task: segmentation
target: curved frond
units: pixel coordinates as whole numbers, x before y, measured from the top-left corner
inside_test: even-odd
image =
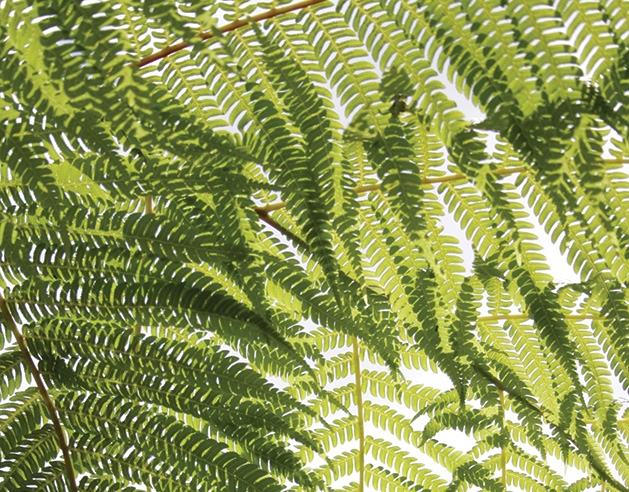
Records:
[[[0,482],[6,490],[79,491],[367,490],[453,492],[458,490],[527,491],[557,490],[629,492],[629,456],[625,401],[629,385],[629,190],[629,21],[629,6],[623,1],[441,0],[242,0],[202,3],[167,0],[127,1],[7,0],[0,3],[0,347]]]

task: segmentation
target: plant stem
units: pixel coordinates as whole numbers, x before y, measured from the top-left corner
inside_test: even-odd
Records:
[[[469,178],[463,173],[456,173],[454,174],[432,178],[422,178],[422,185],[436,184],[457,181],[464,181]],[[528,168],[521,166],[495,170],[491,173],[498,176],[505,176],[525,172]],[[256,208],[256,212],[265,212],[267,213],[284,208],[287,204],[284,202],[277,202]],[[379,191],[381,188],[381,183],[374,183],[374,184],[358,186],[353,189],[359,194],[366,193],[373,191]],[[610,165],[621,163],[627,163],[627,160],[615,159],[604,159],[605,164]]]
[[[289,5],[279,8],[273,8],[265,12],[249,18],[243,19],[238,19],[218,29],[222,33],[230,32],[245,26],[251,22],[258,22],[272,18],[292,11],[304,9],[327,0],[307,0],[293,5]],[[168,47],[144,58],[137,63],[137,67],[141,68],[156,61],[166,57],[176,52],[185,49],[191,45],[184,41]],[[205,40],[215,37],[213,32],[200,33],[200,39]]]
[[[145,198],[145,214],[152,214],[154,213],[153,208],[153,199],[152,195],[147,195]]]
[[[467,176],[461,173],[457,173],[455,174],[433,178],[422,178],[422,185],[435,184],[456,181],[463,181],[467,179]],[[285,202],[277,202],[272,204],[267,205],[256,208],[256,212],[268,213],[277,210],[284,208],[286,206]],[[360,194],[374,191],[378,191],[382,188],[380,183],[376,183],[369,185],[364,185],[355,187],[356,193]],[[492,172],[496,175],[502,176],[524,172],[527,169],[523,167],[516,167],[512,168],[503,169]]]
[[[43,401],[49,413],[51,421],[58,439],[65,465],[66,473],[70,486],[71,492],[78,492],[74,471],[71,458],[63,430],[58,417],[58,414],[46,388],[40,373],[35,364],[22,335],[17,326],[8,308],[5,298],[0,294],[0,308],[9,327],[15,339],[35,382]]]
[[[501,469],[501,481],[505,490],[507,486],[507,480],[506,476],[507,472],[506,463],[506,451],[504,443],[501,447],[500,465]],[[505,407],[504,392],[501,388],[498,388],[499,399],[500,403],[500,407],[502,415],[503,429],[504,427],[505,411]]]
[[[357,338],[353,336],[353,362],[355,377],[355,391],[356,405],[359,446],[359,485],[358,492],[364,492],[365,461],[365,449],[364,428],[363,409],[362,394],[361,371],[360,363],[359,344]]]
[[[511,314],[498,315],[486,316],[482,316],[477,318],[477,322],[486,322],[506,320],[526,320],[530,319],[530,315],[519,313],[515,313]],[[567,320],[579,321],[580,320],[587,320],[600,321],[604,319],[599,316],[586,314],[568,314],[563,317]]]
[[[591,425],[594,425],[599,424],[599,420],[589,419],[583,419],[583,423]],[[621,419],[617,419],[615,424],[621,425],[625,425],[629,424],[629,419],[623,419],[625,418]]]

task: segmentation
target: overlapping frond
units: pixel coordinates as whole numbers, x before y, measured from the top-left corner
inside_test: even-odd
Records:
[[[182,2],[168,0],[91,2],[6,0],[0,3],[0,301],[0,489],[49,491],[322,490],[442,491],[467,490],[629,490],[629,441],[623,397],[629,388],[628,223],[629,47],[627,2],[391,1],[387,0]]]

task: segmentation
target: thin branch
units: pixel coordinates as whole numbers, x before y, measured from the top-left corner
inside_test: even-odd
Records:
[[[147,195],[145,198],[145,212],[143,212],[147,215],[152,214],[154,213],[153,208],[153,200],[152,195]]]
[[[462,173],[457,173],[455,174],[433,178],[422,178],[422,185],[435,184],[456,181],[463,181],[468,179],[468,177]],[[257,213],[267,213],[285,208],[286,204],[285,202],[278,202],[258,207],[255,209]],[[493,171],[493,174],[501,176],[520,173],[526,171],[526,167],[515,167]],[[355,187],[356,193],[361,194],[373,191],[378,191],[382,188],[380,183],[376,183],[369,185],[364,185]]]
[[[259,218],[268,225],[292,241],[295,245],[299,247],[306,252],[309,252],[309,247],[306,242],[291,232],[287,229],[276,222],[270,217],[266,211],[256,209],[256,212]]]
[[[277,202],[275,203],[266,205],[258,207],[257,206],[255,210],[258,215],[263,214],[267,214],[273,211],[279,210],[285,208],[286,204],[285,202]]]
[[[470,179],[464,173],[456,173],[455,174],[432,178],[422,178],[422,185],[437,184],[456,181],[464,181]],[[492,174],[499,176],[505,176],[524,172],[529,169],[523,166],[494,170]],[[268,213],[280,209],[285,208],[286,202],[277,202],[256,208],[256,212],[264,212]],[[379,191],[381,188],[381,183],[375,183],[370,185],[364,185],[355,187],[356,193],[361,194],[373,191]],[[609,165],[629,163],[628,159],[604,159],[605,164]]]
[[[293,5],[289,5],[279,8],[274,8],[260,14],[244,19],[238,19],[218,29],[222,34],[230,32],[245,26],[252,22],[258,23],[264,20],[270,19],[289,12],[304,9],[323,2],[327,0],[307,0]],[[166,57],[174,53],[184,49],[191,45],[184,41],[168,47],[161,50],[140,60],[136,65],[140,68]],[[206,32],[199,35],[202,40],[207,40],[214,37],[214,32]]]
[[[359,446],[359,461],[358,465],[359,477],[359,485],[358,492],[364,492],[365,467],[365,446],[364,425],[363,412],[362,391],[361,372],[359,346],[357,338],[353,337],[353,367],[355,375],[355,391],[358,432]]]
[[[583,419],[583,423],[591,425],[596,425],[600,423],[598,420],[590,419]],[[621,425],[625,425],[629,424],[629,419],[623,418],[622,419],[618,419],[616,420],[616,424]]]
[[[527,320],[531,318],[528,314],[514,313],[512,314],[498,315],[486,316],[482,316],[477,318],[477,322],[489,322],[493,321],[514,320]],[[567,320],[580,321],[586,320],[601,321],[604,319],[599,316],[586,314],[568,314],[563,317]]]
[[[57,436],[64,460],[66,473],[70,486],[71,492],[78,492],[74,471],[70,454],[62,427],[60,423],[56,409],[48,393],[40,373],[35,364],[22,335],[17,326],[8,308],[5,298],[0,295],[0,308],[9,327],[21,351],[27,365],[36,383],[37,388],[48,411]]]
[[[501,470],[501,481],[506,491],[507,489],[507,472],[506,447],[503,443],[501,446],[500,464]],[[502,420],[502,424],[504,427],[505,413],[505,405],[504,392],[502,389],[498,388],[501,416]]]

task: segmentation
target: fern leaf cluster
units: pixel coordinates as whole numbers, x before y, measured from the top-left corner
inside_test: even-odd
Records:
[[[0,4],[0,457],[0,491],[224,491],[326,490],[437,491],[629,490],[629,458],[626,395],[629,388],[628,217],[629,4],[624,1],[467,1],[346,0],[178,2],[168,0],[130,1],[3,0]]]

